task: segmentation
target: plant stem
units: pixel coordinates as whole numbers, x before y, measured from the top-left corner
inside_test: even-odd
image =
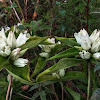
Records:
[[[64,89],[63,84],[64,83],[60,82],[62,90],[62,100],[64,100]]]
[[[6,96],[6,100],[8,100],[9,92],[10,92],[11,82],[11,75],[9,75],[9,84]]]
[[[90,82],[91,74],[90,63],[88,63],[88,81],[87,94],[87,100],[89,100],[90,92]]]
[[[21,24],[21,21],[14,7],[13,8],[13,9],[17,18]],[[12,1],[10,0],[9,1],[12,6]]]
[[[18,6],[20,10],[22,16],[24,20],[25,20],[23,12],[18,0],[16,0]]]

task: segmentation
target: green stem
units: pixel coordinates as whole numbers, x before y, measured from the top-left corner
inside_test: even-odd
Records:
[[[90,80],[91,74],[90,63],[88,63],[88,81],[87,94],[87,100],[89,100],[90,92]]]

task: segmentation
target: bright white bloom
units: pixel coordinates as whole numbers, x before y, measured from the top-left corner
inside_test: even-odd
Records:
[[[18,47],[26,43],[26,41],[31,37],[27,36],[27,34],[20,33],[16,41],[16,47]]]
[[[99,37],[100,39],[99,35],[100,37],[100,31],[96,31],[98,30],[96,28],[90,36],[91,42],[94,43]]]
[[[83,51],[79,52],[80,57],[83,59],[89,59],[91,57],[91,53],[87,52],[89,51],[81,50]]]
[[[0,49],[0,55],[4,57],[6,57],[10,55],[11,51],[10,47],[8,46],[6,46],[2,49]]]
[[[7,45],[4,40],[0,37],[0,49],[2,49]]]
[[[20,55],[20,52],[21,48],[18,48],[14,49],[11,53],[11,59],[14,60],[18,59]]]
[[[45,58],[49,57],[49,54],[45,52],[43,52],[39,54],[41,57],[45,57]]]
[[[16,40],[15,35],[11,30],[8,35],[7,42],[7,43],[13,50],[16,46]]]
[[[91,50],[93,52],[98,52],[100,49],[100,39],[98,37],[97,41],[96,39],[92,45]]]
[[[62,77],[64,77],[65,74],[65,70],[63,69],[62,68],[59,72],[59,76]]]
[[[100,60],[100,52],[96,52],[98,53],[94,53],[93,56],[95,59]]]
[[[51,48],[52,50],[56,45],[57,44],[61,44],[61,42],[59,40],[58,43],[55,43],[55,38],[50,38],[52,39],[48,38],[47,40],[49,43],[53,43],[50,45],[38,45],[39,47],[43,49],[43,51],[47,52],[45,53],[50,53],[51,52]]]
[[[18,59],[14,61],[14,65],[16,65],[18,67],[25,67],[23,66],[27,65],[28,61],[27,59],[19,58]]]
[[[79,43],[84,50],[89,50],[91,47],[91,41],[87,32],[84,28],[82,31],[81,29],[79,33],[74,33],[74,35],[76,39],[77,43]]]
[[[0,32],[0,37],[2,37],[2,38],[6,43],[6,38],[4,28],[2,28],[2,30]]]

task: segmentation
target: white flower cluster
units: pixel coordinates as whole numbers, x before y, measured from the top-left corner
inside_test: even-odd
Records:
[[[42,57],[46,57],[45,58],[49,56],[49,54],[54,47],[58,44],[62,44],[61,43],[59,40],[58,43],[55,43],[55,38],[50,38],[52,39],[48,38],[47,40],[49,43],[53,43],[50,45],[38,45],[39,47],[43,49],[44,52],[40,53],[41,58]]]
[[[96,28],[90,36],[89,36],[86,30],[84,28],[82,31],[81,29],[79,33],[74,33],[74,35],[76,39],[77,43],[79,43],[81,46],[83,50],[79,52],[80,57],[83,59],[89,59],[92,55],[95,59],[100,60],[100,30],[99,32]]]
[[[25,49],[21,51],[21,48],[19,48],[20,46],[26,43],[26,42],[30,37],[29,35],[27,38],[27,34],[20,33],[17,39],[16,40],[14,32],[10,31],[8,35],[8,37],[6,37],[5,33],[10,29],[6,28],[5,31],[3,27],[2,30],[0,32],[0,55],[4,57],[10,56],[11,60],[15,61],[14,62],[14,66],[15,65],[19,67],[24,67],[28,62],[28,60],[27,59],[19,58],[20,57],[28,50],[26,49]]]

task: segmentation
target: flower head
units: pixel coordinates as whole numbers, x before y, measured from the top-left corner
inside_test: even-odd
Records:
[[[74,35],[76,39],[77,43],[79,43],[84,50],[89,50],[91,47],[91,41],[87,32],[84,28],[82,31],[81,29],[79,33],[74,33]]]

